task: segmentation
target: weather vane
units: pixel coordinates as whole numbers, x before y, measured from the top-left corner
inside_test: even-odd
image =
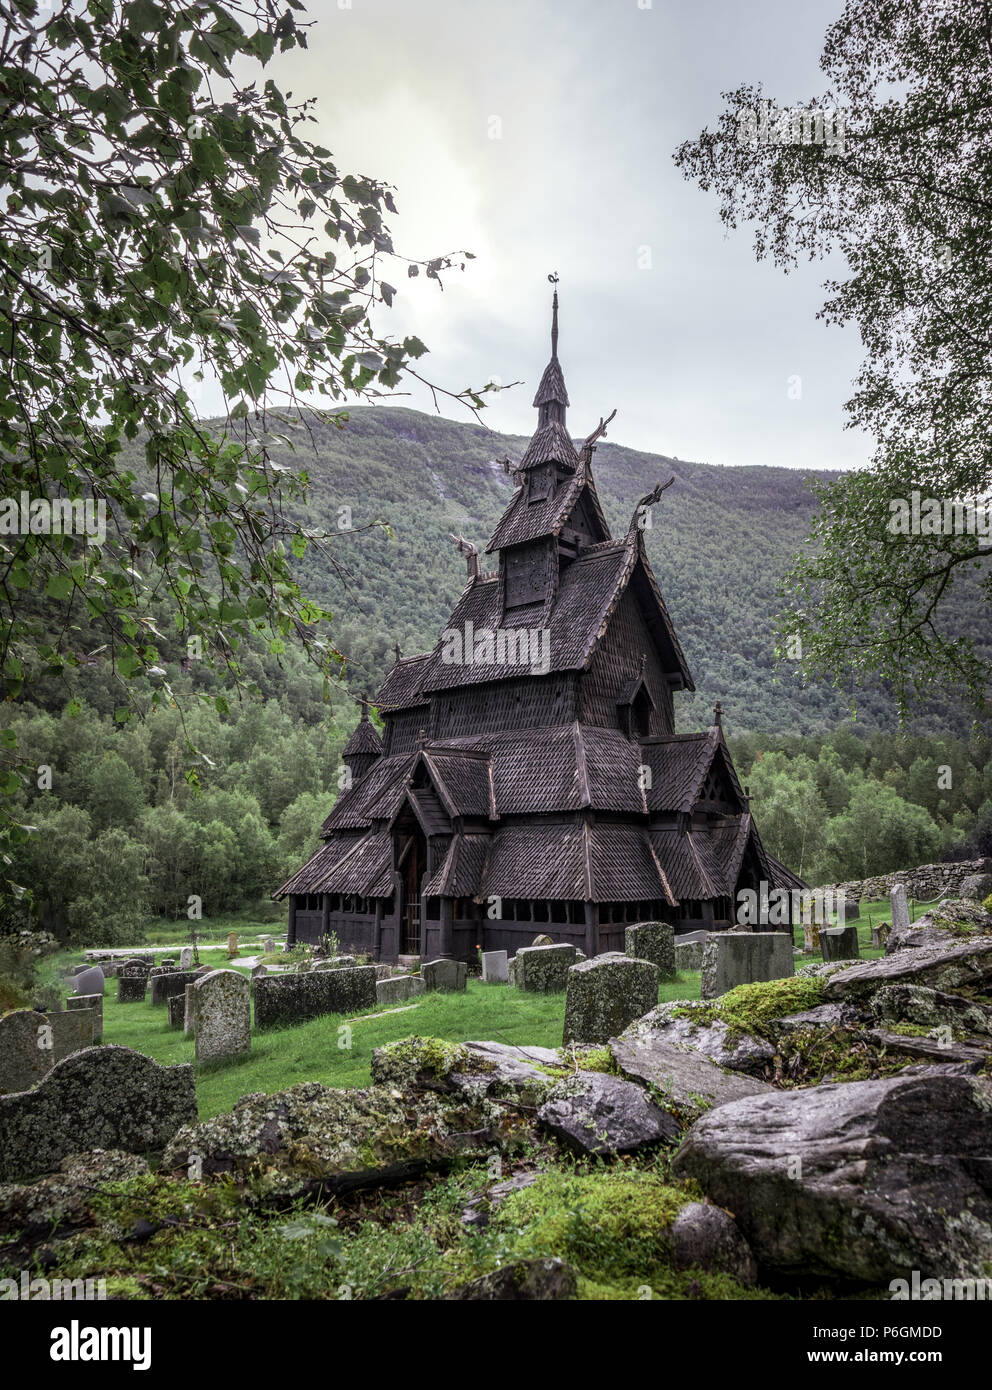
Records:
[[[548,274],[548,281],[556,286],[559,281],[559,276],[557,272],[553,272]]]

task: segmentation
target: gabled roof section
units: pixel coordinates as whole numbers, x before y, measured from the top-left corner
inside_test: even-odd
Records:
[[[427,702],[420,697],[420,682],[431,653],[424,653],[405,658],[399,658],[390,669],[386,676],[376,702],[379,709],[392,711],[414,707]]]
[[[472,816],[495,820],[497,813],[489,754],[480,750],[431,747],[423,749],[420,756],[446,809],[451,816]]]
[[[640,746],[644,760],[652,770],[652,785],[647,794],[649,809],[654,812],[691,812],[699,797],[708,773],[715,760],[719,759],[742,808],[747,804],[719,726],[698,733],[651,737],[642,741]]]
[[[557,537],[565,526],[584,492],[600,526],[603,540],[609,540],[610,532],[591,475],[584,467],[580,467],[553,490],[547,498],[539,502],[531,503],[528,496],[528,486],[526,480],[513,495],[486,548],[490,552],[544,537]]]
[[[646,830],[642,826],[603,822],[594,824],[510,826],[497,830],[493,837],[477,897],[537,898],[609,902],[663,900],[674,906],[675,900],[651,847]]]
[[[374,819],[388,819],[395,809],[404,788],[415,758],[415,753],[409,752],[379,759],[365,777],[355,782],[349,790],[342,792],[321,828],[321,836],[325,838],[337,830],[369,827]]]
[[[390,837],[385,830],[370,831],[360,837],[335,837],[320,848],[273,896],[279,897],[289,893],[352,893],[362,896],[388,896],[392,891],[392,846]]]
[[[424,886],[424,896],[445,896],[472,897],[479,891],[486,858],[490,844],[490,835],[457,834],[453,837],[443,864]]]

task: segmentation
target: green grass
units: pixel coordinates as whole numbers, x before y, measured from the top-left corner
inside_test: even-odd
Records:
[[[201,1119],[229,1110],[245,1092],[273,1093],[300,1082],[315,1081],[332,1086],[362,1086],[370,1083],[371,1051],[380,1046],[415,1034],[453,1041],[485,1040],[550,1047],[561,1046],[564,1020],[564,995],[540,995],[470,979],[465,993],[428,994],[411,1001],[414,1007],[390,1006],[389,1013],[376,1009],[355,1017],[349,1037],[340,1033],[344,1018],[329,1015],[289,1029],[253,1032],[251,1055],[243,1062],[197,1069],[197,1094]],[[174,1064],[193,1060],[193,1042],[169,1027],[166,1006],[152,1007],[149,1002],[118,1004],[112,981],[104,1000],[104,1041],[138,1049],[161,1063]],[[690,973],[660,986],[659,999],[699,998],[699,973]]]

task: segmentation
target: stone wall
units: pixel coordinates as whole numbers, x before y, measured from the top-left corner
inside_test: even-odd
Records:
[[[945,896],[957,896],[963,880],[970,875],[992,872],[992,857],[980,860],[923,865],[861,880],[831,886],[834,892],[843,891],[849,899],[887,900],[893,883],[900,882],[905,886],[908,897],[924,902],[930,902]]]

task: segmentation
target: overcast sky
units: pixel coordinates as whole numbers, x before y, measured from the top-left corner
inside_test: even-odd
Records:
[[[849,468],[867,460],[871,442],[844,427],[844,408],[860,358],[859,334],[817,321],[826,269],[818,263],[787,276],[753,257],[749,230],[725,234],[714,197],[685,182],[671,161],[676,145],[719,117],[722,90],[759,79],[779,105],[811,100],[826,87],[818,62],[826,26],[841,9],[764,0],[591,0],[350,0],[310,0],[309,49],[275,57],[268,71],[286,91],[319,98],[320,125],[310,131],[332,150],[340,171],[367,174],[396,184],[399,215],[390,221],[395,245],[406,255],[427,256],[462,247],[476,254],[464,273],[449,272],[443,294],[431,282],[402,280],[396,307],[379,325],[397,335],[415,330],[432,350],[424,365],[434,380],[458,388],[493,378],[525,384],[496,398],[485,419],[496,430],[531,433],[533,392],[549,353],[549,270],[560,274],[562,362],[572,404],[568,422],[573,436],[583,435],[616,406],[612,441],[699,462]],[[800,377],[801,398],[789,398],[791,377]],[[431,408],[422,396],[405,403]]]

